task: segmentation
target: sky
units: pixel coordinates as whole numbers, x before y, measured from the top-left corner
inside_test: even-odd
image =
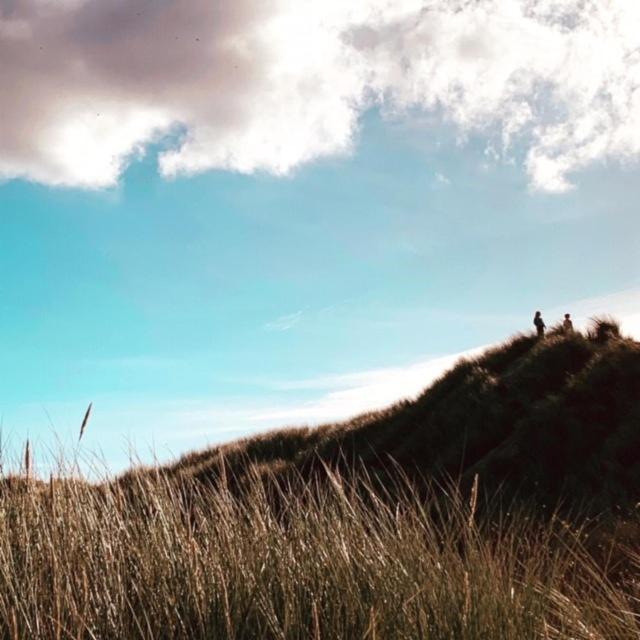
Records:
[[[602,0],[474,0],[314,2],[302,0],[212,2],[205,0],[0,0],[0,409],[4,450],[15,456],[28,437],[42,470],[60,448],[120,471],[133,461],[167,460],[186,451],[281,426],[319,424],[414,396],[457,360],[531,327],[536,308],[550,325],[570,311],[581,328],[597,314],[615,314],[627,333],[640,337],[640,169],[640,5]],[[94,407],[82,444],[77,446],[78,429],[90,401]]]

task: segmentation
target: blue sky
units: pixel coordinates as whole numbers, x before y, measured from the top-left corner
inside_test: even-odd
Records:
[[[87,458],[100,451],[114,472],[127,466],[132,447],[143,460],[166,459],[187,450],[277,426],[333,420],[415,394],[462,355],[530,328],[533,311],[541,309],[548,325],[570,310],[580,326],[597,313],[616,313],[627,331],[640,335],[639,109],[637,87],[640,9],[625,7],[584,11],[572,0],[561,11],[554,3],[484,0],[456,11],[454,3],[434,2],[431,14],[411,0],[389,6],[380,0],[363,0],[347,10],[339,3],[283,3],[258,10],[251,0],[211,9],[212,5],[134,2],[140,10],[135,20],[115,1],[109,19],[95,0],[49,5],[38,0],[22,0],[0,10],[0,55],[16,61],[0,78],[12,91],[0,98],[4,119],[0,127],[0,403],[3,435],[15,453],[29,437],[41,464],[61,444],[73,450],[84,410],[93,401],[94,411],[80,451]],[[209,28],[216,47],[200,48]]]
[[[314,416],[313,405],[331,389],[358,387],[357,373],[410,365],[498,341],[518,330],[528,330],[534,309],[571,308],[571,303],[626,290],[637,303],[640,221],[635,210],[640,191],[636,168],[600,167],[577,177],[578,188],[566,195],[531,194],[525,174],[509,163],[486,166],[480,139],[460,145],[444,125],[416,143],[411,124],[386,121],[374,110],[363,118],[356,152],[350,157],[319,161],[285,178],[217,172],[169,181],[158,176],[153,152],[131,165],[118,188],[94,192],[44,187],[17,180],[0,186],[0,269],[3,275],[0,308],[4,430],[13,442],[28,436],[50,448],[53,431],[72,442],[87,404],[94,401],[94,414],[85,447],[102,450],[115,467],[125,464],[129,441],[146,460],[152,444],[160,458],[195,447],[288,421],[322,421],[324,412]],[[286,413],[297,406],[310,407],[308,413]],[[337,412],[349,412],[348,400]],[[402,374],[392,370],[388,382]]]

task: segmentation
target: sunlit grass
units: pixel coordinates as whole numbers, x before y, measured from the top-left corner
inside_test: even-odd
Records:
[[[233,495],[223,483],[216,490],[188,480],[180,484],[148,471],[122,483],[94,486],[78,481],[35,482],[17,478],[5,485],[0,498],[0,636],[4,638],[208,638],[352,638],[507,639],[548,638],[605,639],[638,637],[636,586],[638,555],[621,547],[627,572],[616,576],[588,550],[586,532],[555,517],[539,520],[525,507],[509,511],[488,505],[481,486],[470,503],[452,487],[419,494],[400,475],[392,488],[393,499],[374,491],[365,479],[355,491],[329,472],[329,482],[300,482],[293,492],[264,481],[265,475],[250,472],[245,494]]]

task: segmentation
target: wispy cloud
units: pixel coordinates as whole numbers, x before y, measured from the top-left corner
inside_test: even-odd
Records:
[[[283,315],[265,324],[263,328],[267,331],[286,331],[296,326],[301,320],[304,312],[301,310],[294,313]]]
[[[3,118],[0,124],[0,178],[24,177],[45,183],[97,187],[115,184],[131,158],[143,153],[149,143],[169,138],[158,162],[166,177],[218,168],[249,173],[263,169],[279,176],[321,156],[349,153],[354,146],[360,114],[375,105],[396,119],[417,111],[438,113],[457,127],[462,141],[470,131],[484,134],[495,158],[508,157],[512,148],[525,149],[524,165],[533,188],[559,193],[571,188],[570,174],[600,160],[637,161],[640,157],[640,100],[637,89],[640,72],[640,2],[585,2],[581,0],[430,0],[361,0],[357,2],[302,0],[212,2],[208,0],[150,2],[146,0],[75,0],[71,1],[15,0],[0,4],[0,50]]]
[[[318,398],[293,406],[267,409],[254,413],[252,417],[258,422],[293,422],[309,424],[317,424],[321,422],[348,418],[359,413],[381,409],[400,400],[414,397],[441,376],[461,358],[478,356],[486,347],[480,347],[475,349],[426,360],[399,367],[376,369],[354,373],[281,383],[282,388],[293,391],[300,390],[313,390],[322,392]]]
[[[440,186],[449,186],[451,183],[449,179],[443,174],[439,172],[436,172],[434,176],[435,183]]]
[[[179,359],[163,357],[152,355],[126,355],[118,357],[101,358],[83,361],[79,364],[90,367],[100,367],[118,369],[143,370],[149,370],[166,369],[174,367],[180,363]]]

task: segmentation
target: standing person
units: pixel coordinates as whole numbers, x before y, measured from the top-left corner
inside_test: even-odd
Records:
[[[543,339],[545,332],[546,326],[542,318],[540,311],[536,311],[535,316],[533,322],[536,328],[538,337]]]
[[[569,313],[565,313],[564,318],[563,325],[563,329],[564,333],[572,333],[573,331],[573,324]]]

